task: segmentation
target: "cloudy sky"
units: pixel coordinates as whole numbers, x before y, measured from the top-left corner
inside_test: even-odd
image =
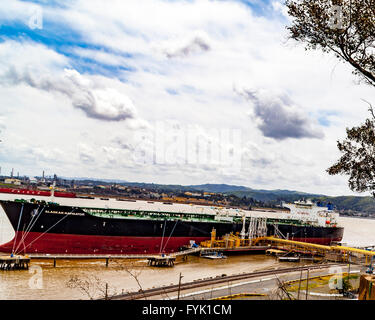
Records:
[[[265,189],[288,189],[332,195],[351,194],[345,176],[330,176],[324,171],[340,157],[335,142],[345,137],[345,128],[361,124],[368,115],[367,106],[361,99],[372,100],[373,89],[363,84],[358,84],[349,67],[330,55],[304,50],[303,46],[287,39],[286,27],[290,22],[281,0],[207,1],[128,0],[4,1],[0,2],[0,155],[1,174],[9,174],[12,168],[22,175],[56,174],[67,177],[89,177],[144,182],[179,184],[226,183]]]

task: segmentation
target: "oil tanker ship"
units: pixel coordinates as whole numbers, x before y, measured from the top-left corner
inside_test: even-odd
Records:
[[[10,242],[0,245],[0,252],[15,253],[42,253],[89,254],[140,254],[167,253],[176,252],[182,247],[194,242],[198,244],[202,241],[209,240],[211,232],[215,227],[217,237],[232,233],[243,233],[250,228],[250,219],[256,213],[259,217],[260,212],[245,211],[205,213],[192,213],[175,210],[157,210],[157,206],[145,209],[119,209],[61,205],[51,202],[16,200],[0,202],[15,232],[15,236]],[[277,213],[270,213],[266,220],[266,231],[268,235],[276,235],[295,240],[323,244],[329,244],[334,241],[339,243],[343,236],[343,228],[337,225],[338,214],[333,211],[331,207],[318,206],[304,201],[291,204],[283,204],[291,210],[287,214]]]

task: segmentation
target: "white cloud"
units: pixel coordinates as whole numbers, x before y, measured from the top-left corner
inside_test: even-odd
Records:
[[[102,50],[97,50],[78,47],[78,48],[74,47],[72,49],[71,47],[71,52],[80,57],[84,58],[88,58],[98,63],[111,66],[124,66],[128,65],[128,59],[118,54],[106,52]]]
[[[166,55],[167,58],[186,57],[196,54],[203,53],[212,49],[211,48],[209,37],[205,33],[201,32],[196,32],[194,35],[187,37],[180,36],[175,39],[169,39],[159,44],[162,48],[161,47],[162,52]]]
[[[80,109],[85,112],[88,117],[101,120],[110,121],[118,121],[135,118],[135,108],[131,100],[126,96],[111,88],[95,88],[95,83],[90,79],[82,75],[74,69],[64,69],[63,74],[39,74],[34,69],[33,73],[26,71],[18,71],[15,67],[10,67],[9,71],[1,77],[4,83],[10,83],[14,85],[24,83],[34,88],[53,93],[58,93],[63,95],[69,99],[74,107]]]
[[[39,74],[46,72],[51,72],[59,70],[69,65],[69,59],[44,45],[28,40],[23,40],[19,41],[6,39],[7,40],[0,43],[0,62],[1,60],[0,69],[2,75],[7,71],[9,71],[10,66],[14,66],[23,71],[31,73],[37,72]]]
[[[28,2],[21,1],[15,0],[7,1],[6,5],[3,3],[0,7],[0,25],[2,24],[9,23],[20,22],[27,26],[33,27],[36,22],[36,18],[39,17],[42,12],[42,8],[40,5]]]
[[[226,1],[113,1],[109,4],[98,1],[79,0],[60,7],[43,7],[43,17],[73,32],[77,40],[82,39],[84,46],[75,47],[71,42],[68,49],[73,55],[68,58],[45,46],[23,40],[13,41],[7,40],[0,44],[0,74],[7,75],[6,85],[0,88],[0,101],[7,118],[5,136],[8,144],[28,143],[31,148],[59,149],[72,158],[57,168],[65,175],[88,175],[105,178],[122,178],[127,180],[187,184],[210,182],[235,183],[261,188],[288,188],[312,192],[349,193],[344,177],[328,177],[324,170],[339,156],[335,142],[345,134],[345,127],[357,124],[367,116],[367,105],[362,106],[360,98],[369,99],[372,93],[368,87],[354,86],[350,68],[344,65],[335,66],[338,60],[318,53],[305,52],[303,48],[285,40],[285,27],[279,20],[256,16],[242,3]],[[153,152],[154,145],[152,124],[158,121],[166,122],[175,121],[182,128],[192,125],[209,140],[214,140],[209,129],[240,129],[243,141],[241,174],[231,174],[212,165],[151,165],[138,162],[143,154],[133,155],[139,143],[147,153]],[[248,117],[249,103],[232,90],[238,88],[265,88],[267,92],[280,91],[292,100],[292,104],[287,103],[278,95],[267,95],[260,100],[262,105],[252,122]],[[123,66],[133,68],[129,70],[110,68],[106,77],[79,72],[72,67],[72,59],[76,65],[87,58],[98,62],[98,68]],[[319,118],[320,110],[329,110],[337,114],[329,126],[321,127],[322,134],[316,133],[313,118]],[[291,116],[297,120],[299,130],[280,136],[283,123]],[[269,139],[263,135],[276,137],[303,136],[320,136],[321,139]],[[270,120],[263,111],[280,111],[281,116]],[[278,12],[285,10],[280,1],[273,1],[273,9]],[[170,133],[165,131],[165,142],[172,143]],[[9,66],[14,66],[14,73],[9,75]],[[48,135],[40,135],[41,127]],[[142,133],[146,134],[145,140],[141,140]]]
[[[272,1],[272,3],[271,4],[273,9],[277,12],[281,13],[286,19],[291,20],[289,15],[288,14],[288,9],[285,4],[284,2],[279,0],[280,1]]]
[[[305,138],[317,138],[321,139],[325,136],[315,123],[304,114],[301,107],[297,107],[291,99],[284,93],[278,94],[265,90],[244,89],[239,93],[254,105],[254,112],[252,119],[258,122],[257,126],[262,132],[264,136],[278,140],[282,140],[290,138],[294,138],[298,139]]]
[[[2,130],[6,128],[5,121],[5,117],[1,116],[0,117],[0,134]]]
[[[81,142],[78,146],[79,150],[79,159],[85,163],[94,163],[96,158],[94,149],[87,145],[82,143]]]

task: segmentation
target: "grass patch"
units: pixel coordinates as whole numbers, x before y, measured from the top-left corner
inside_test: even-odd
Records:
[[[324,287],[328,285],[333,276],[336,276],[336,275],[332,274],[332,275],[321,276],[309,278],[308,285],[308,290],[321,287]],[[350,274],[349,278],[348,276],[347,272],[342,275],[337,275],[335,282],[333,283],[338,283],[341,279],[343,284],[343,288],[347,290],[350,289],[348,280],[355,280],[359,278],[359,274]],[[298,280],[288,281],[290,282],[285,282],[286,286],[286,289],[290,292],[297,292],[299,288],[299,278]],[[306,290],[307,288],[307,282],[306,278],[301,280],[301,283],[300,290]]]

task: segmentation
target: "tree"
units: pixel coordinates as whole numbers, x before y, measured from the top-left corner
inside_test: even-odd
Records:
[[[102,280],[98,277],[94,275],[83,276],[79,277],[76,275],[71,275],[71,278],[67,281],[66,285],[68,288],[80,290],[83,293],[91,300],[102,298],[109,300],[118,295],[116,289],[108,286],[108,283]],[[114,261],[118,267],[113,270],[118,271],[126,271],[136,282],[139,288],[140,288],[138,292],[142,293],[145,299],[146,299],[142,286],[140,282],[139,277],[141,273],[145,266],[142,264],[140,269],[136,262],[128,262],[120,263],[114,259]],[[123,296],[124,289],[122,293]]]
[[[361,80],[370,85],[375,86],[375,0],[285,0],[289,15],[294,18],[292,24],[286,28],[290,31],[290,38],[306,44],[306,50],[313,49],[320,49],[324,52],[332,52],[341,60],[350,64],[353,68],[353,72]],[[360,126],[346,129],[347,135],[345,140],[337,142],[338,148],[343,154],[336,164],[326,170],[330,175],[343,174],[349,175],[349,187],[354,191],[362,192],[370,191],[375,198],[375,118],[372,106],[369,102],[371,118],[366,119],[365,123]]]
[[[67,287],[73,289],[78,289],[88,296],[90,300],[98,299],[94,297],[98,295],[103,297],[107,300],[109,296],[108,288],[108,284],[102,281],[96,276],[84,276],[80,278],[76,275],[71,275],[71,277],[66,284]],[[116,294],[116,291],[112,291],[114,292],[110,293],[111,296]]]
[[[357,75],[368,84],[375,86],[375,57],[374,53],[375,45],[375,0],[285,0],[289,15],[294,18],[292,25],[287,27],[290,32],[290,38],[300,42],[306,43],[306,49],[321,49],[325,52],[332,52],[340,59],[349,63],[354,69],[353,73]]]
[[[341,142],[337,143],[338,148],[343,154],[336,164],[335,164],[326,170],[330,175],[343,174],[349,174],[349,186],[351,190],[361,192],[370,191],[375,198],[375,118],[372,107],[370,107],[372,119],[366,119],[365,123],[357,127],[349,128],[346,129],[347,134],[347,138]]]

